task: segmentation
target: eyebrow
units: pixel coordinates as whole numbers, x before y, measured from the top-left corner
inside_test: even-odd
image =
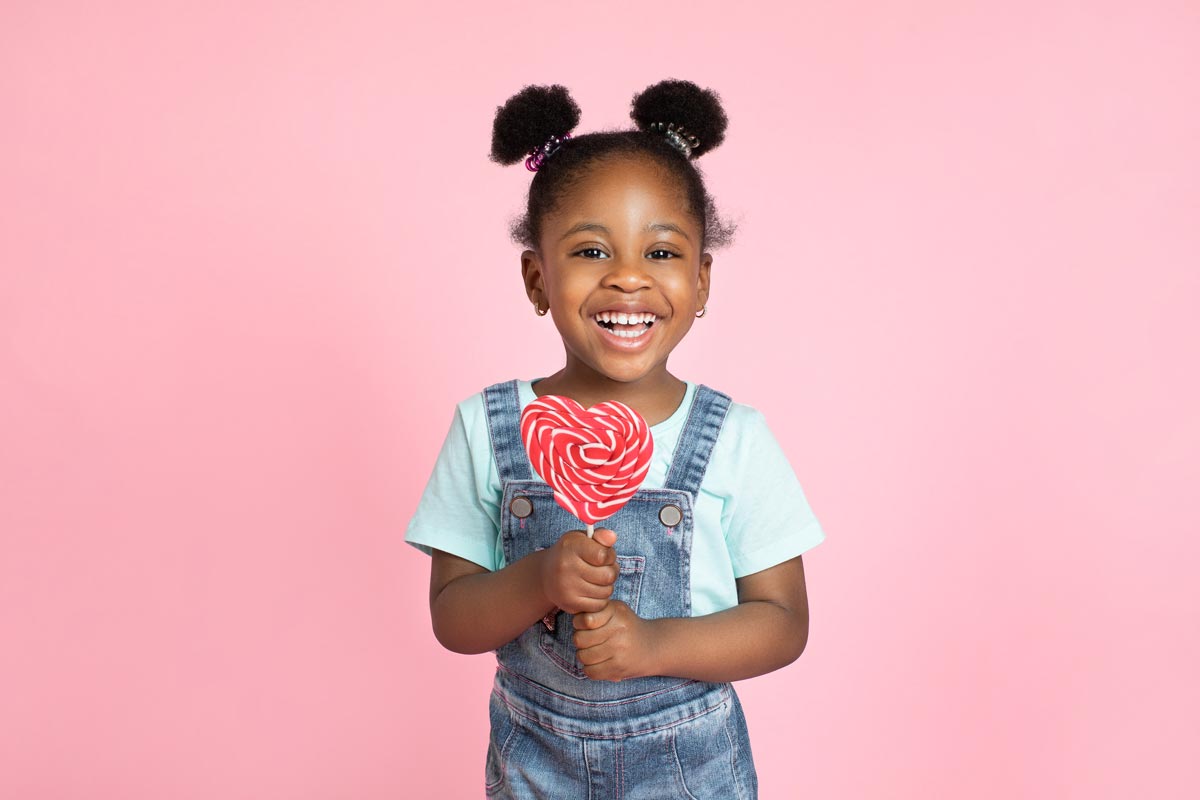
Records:
[[[585,231],[597,231],[611,235],[611,231],[601,223],[584,221],[576,224],[566,231],[560,240],[565,239],[573,234]],[[690,242],[690,237],[682,228],[672,223],[652,222],[645,227],[644,232],[663,231],[677,232]]]

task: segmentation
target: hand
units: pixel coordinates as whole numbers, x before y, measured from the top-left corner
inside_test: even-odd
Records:
[[[639,617],[621,600],[611,600],[601,611],[576,614],[573,619],[575,628],[574,641],[578,658],[589,678],[613,681],[656,674],[653,631],[653,622]]]
[[[606,606],[619,572],[613,547],[618,536],[610,529],[596,529],[591,539],[582,531],[568,531],[552,546],[543,551],[541,575],[542,588],[548,602],[569,613],[598,611]]]

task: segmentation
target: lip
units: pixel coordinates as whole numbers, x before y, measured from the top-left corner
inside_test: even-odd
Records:
[[[589,318],[593,318],[597,314],[605,312],[633,314],[631,313],[649,313],[654,315],[660,319],[666,316],[650,306],[641,303],[629,304],[616,303],[611,305],[604,306],[589,313]]]

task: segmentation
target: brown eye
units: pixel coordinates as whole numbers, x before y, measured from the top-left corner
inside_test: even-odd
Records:
[[[651,256],[657,253],[661,253],[672,258],[676,258],[680,256],[677,254],[667,250],[662,249],[658,249],[649,254]],[[670,260],[664,258],[654,259],[657,260]]]
[[[585,248],[575,252],[573,255],[582,255],[588,253],[598,253],[603,254],[603,251],[598,248],[590,247],[592,248]],[[584,258],[591,258],[585,255]]]

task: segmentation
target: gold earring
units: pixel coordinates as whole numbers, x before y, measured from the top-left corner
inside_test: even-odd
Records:
[[[705,305],[700,312],[699,312],[695,314],[696,318],[700,318],[704,316],[705,316],[707,309],[706,305]]]
[[[537,302],[532,305],[534,305],[535,313],[539,316],[544,316],[548,312],[548,308],[544,310],[542,310]]]

